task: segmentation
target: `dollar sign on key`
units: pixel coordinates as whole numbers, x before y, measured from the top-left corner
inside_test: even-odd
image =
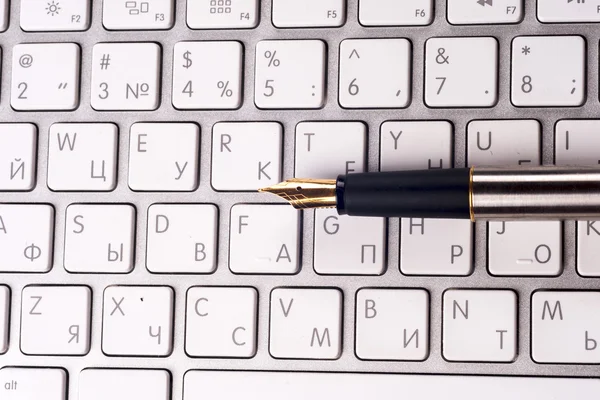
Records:
[[[193,62],[192,63],[191,54],[193,54],[189,51],[186,51],[183,55],[185,62],[183,65],[183,67],[187,69],[190,68]]]

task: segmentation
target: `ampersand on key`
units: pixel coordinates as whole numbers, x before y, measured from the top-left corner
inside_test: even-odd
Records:
[[[444,56],[446,49],[444,48],[438,48],[438,54],[436,57],[436,62],[439,64],[449,64],[449,56]]]

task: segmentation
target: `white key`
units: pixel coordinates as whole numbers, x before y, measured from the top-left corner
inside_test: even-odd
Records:
[[[555,161],[556,165],[585,165],[596,166],[600,165],[600,120],[561,120],[556,123],[555,128]]]
[[[412,59],[410,42],[406,39],[350,39],[342,41],[340,48],[340,79],[339,102],[342,107],[351,108],[403,108],[408,106],[412,98],[411,91],[411,71]]]
[[[360,0],[359,5],[359,20],[362,25],[369,26],[376,26],[429,25],[433,20],[434,13],[432,0],[405,0],[401,1],[393,0]]]
[[[176,43],[174,49],[173,68],[173,105],[179,109],[236,109],[242,105],[243,89],[242,71],[243,59],[243,47],[241,43],[236,41],[216,41],[194,42],[185,41]],[[203,62],[208,59],[211,62]]]
[[[37,129],[34,124],[0,124],[0,191],[27,191],[31,190],[35,187],[36,181]]]
[[[88,124],[84,123],[55,123],[50,127],[49,136],[48,173],[48,188],[57,191],[110,191],[115,189],[117,178],[118,127],[111,123]]]
[[[269,350],[271,355],[276,358],[317,359],[336,359],[340,357],[342,350],[342,293],[336,289],[298,289],[276,288],[271,293]]]
[[[106,29],[111,30],[148,30],[169,29],[173,26],[174,20],[173,10],[174,6],[173,0],[103,0],[103,24]]]
[[[53,255],[54,217],[54,209],[51,205],[37,204],[29,204],[25,205],[17,204],[0,204],[0,255],[0,272],[47,272],[52,268]]]
[[[185,350],[189,356],[204,357],[225,357],[248,358],[253,357],[256,353],[257,307],[258,295],[256,289],[245,287],[240,288],[222,287],[191,287],[187,293],[186,327]]]
[[[453,0],[448,0],[447,5],[447,16],[450,23],[455,25],[472,24],[501,24],[518,23],[522,20],[524,12],[523,7],[523,0],[479,0],[475,1]]]
[[[281,28],[310,27],[336,27],[341,26],[345,22],[346,12],[346,0],[305,0],[301,2],[294,0],[273,0],[272,7],[272,17],[273,23],[276,27]]]
[[[322,40],[270,40],[258,42],[256,48],[255,93],[255,103],[257,107],[267,109],[280,109],[301,108],[312,109],[321,108],[325,102],[326,79],[325,75],[326,63],[326,46]]]
[[[236,29],[253,28],[257,26],[259,21],[259,0],[187,0],[187,25],[192,29]]]
[[[532,333],[531,344],[533,361],[540,363],[600,363],[600,348],[598,344],[600,337],[600,316],[597,311],[600,300],[600,292],[571,292],[549,291],[536,291],[532,297],[531,313],[532,324],[531,329]]]
[[[489,254],[488,261],[490,274],[500,276],[558,276],[562,270],[562,226],[560,221],[523,222],[519,221],[509,222],[489,222],[488,227]]]
[[[135,210],[132,206],[123,204],[111,205],[72,204],[67,207],[66,216],[66,229],[64,259],[64,268],[70,272],[89,273],[128,273],[133,269],[135,224]]]
[[[109,369],[85,369],[80,372],[79,379],[79,393],[78,400],[129,400],[136,398],[147,400],[169,400],[171,389],[171,376],[169,372],[165,370],[159,370]]]
[[[600,22],[600,0],[569,0],[565,1],[545,0],[537,0],[537,17],[541,23],[583,22]]]
[[[9,0],[0,0],[0,32],[3,32],[7,30],[9,22]]]
[[[237,204],[231,208],[229,266],[233,273],[293,274],[299,270],[300,220],[300,212],[286,205],[275,205]]]
[[[510,290],[459,290],[451,289],[444,292],[443,307],[443,355],[445,359],[452,361],[499,362],[511,362],[517,357],[517,294]]]
[[[218,123],[213,126],[211,183],[215,190],[228,191],[249,191],[276,184],[282,180],[282,142],[283,130],[281,124],[274,122],[250,122],[248,123]]]
[[[366,170],[366,141],[367,129],[364,123],[360,122],[301,122],[296,127],[295,171],[294,176],[300,178],[335,178],[338,174],[356,172],[362,172]]]
[[[212,371],[203,370],[199,371],[193,370],[186,373],[184,379],[183,400],[205,399],[209,400],[243,398],[248,397],[248,393],[258,394],[261,400],[304,400],[321,395],[343,400],[362,400],[366,398],[376,398],[380,400],[396,400],[400,398],[427,400],[443,399],[448,400],[480,400],[483,396],[486,400],[525,399],[562,399],[597,400],[597,395],[600,390],[600,379],[584,378],[481,376],[470,375],[462,376],[451,374],[437,375],[354,373],[288,372]]]
[[[429,351],[429,296],[427,290],[362,289],[357,292],[356,305],[356,354],[360,359],[369,360],[408,360],[421,361],[427,358]]]
[[[91,105],[96,110],[155,110],[160,105],[160,76],[161,54],[160,46],[155,43],[100,43],[93,46],[91,90]]]
[[[519,36],[512,41],[511,101],[516,106],[532,107],[541,106],[580,106],[585,102],[586,80],[585,74],[586,64],[586,42],[581,36]]]
[[[541,127],[539,122],[535,120],[507,120],[485,121],[471,121],[467,128],[467,166],[492,166],[515,165],[539,165],[541,161]]]
[[[174,293],[170,287],[162,286],[110,286],[105,289],[104,294],[102,333],[102,351],[109,355],[146,356],[168,356],[172,350],[173,312],[173,303]]]
[[[600,221],[577,221],[577,270],[579,274],[585,277],[600,277],[600,263],[597,262],[600,258]]]
[[[7,367],[0,370],[0,382],[2,382],[4,391],[2,395],[3,400],[29,400],[33,399],[56,400],[66,400],[67,388],[67,374],[65,370],[58,368],[21,368]]]
[[[88,353],[90,348],[90,329],[92,293],[88,286],[26,286],[22,292],[20,346],[22,353],[29,355],[84,355]]]
[[[382,218],[355,218],[347,216],[339,216],[336,210],[315,210],[314,266],[314,270],[319,274],[368,275],[381,275],[385,269],[386,220]]]
[[[425,96],[425,103],[431,107],[493,107],[497,101],[498,69],[498,42],[492,37],[464,37],[462,38],[431,38],[426,43]]]
[[[130,133],[129,162],[129,173],[128,180],[130,189],[138,191],[193,191],[198,187],[199,167],[200,128],[195,123],[136,123],[131,126]]]
[[[91,1],[87,0],[51,0],[47,1],[41,0],[21,0],[20,25],[24,31],[80,31],[87,30],[90,25],[90,7]]]
[[[217,235],[218,213],[217,207],[211,204],[176,204],[154,204],[148,208],[148,220],[146,264],[149,271],[157,273],[212,273],[216,268]]]
[[[11,105],[17,111],[42,110],[74,110],[79,104],[80,47],[74,43],[39,43],[35,44],[19,44],[14,46],[12,62]]]
[[[473,224],[467,220],[451,220],[433,219],[401,218],[400,247],[400,268],[402,273],[406,275],[446,275],[465,276],[471,274],[473,267]]]
[[[0,284],[0,354],[4,354],[8,349],[9,342],[9,338],[8,334],[10,325],[9,326],[10,304],[10,289],[6,286]]]
[[[447,168],[452,167],[453,161],[452,153],[453,145],[453,129],[452,124],[446,121],[386,121],[381,126],[380,149],[380,171],[415,170],[437,168]]]

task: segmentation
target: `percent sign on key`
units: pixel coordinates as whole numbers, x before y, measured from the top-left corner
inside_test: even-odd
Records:
[[[277,67],[280,65],[280,61],[277,57],[276,59],[277,52],[276,50],[271,52],[272,51],[267,50],[264,54],[264,58],[268,59],[268,67],[273,67],[271,66]]]
[[[233,92],[232,89],[229,89],[229,85],[230,81],[225,81],[227,82],[221,81],[220,80],[217,84],[217,88],[220,89],[221,89],[221,96],[219,97],[231,97],[233,96]]]

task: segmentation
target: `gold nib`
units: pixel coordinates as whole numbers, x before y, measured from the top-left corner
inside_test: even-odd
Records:
[[[259,192],[268,192],[279,196],[289,202],[295,209],[322,208],[334,208],[336,205],[336,180],[314,179],[302,179],[294,178],[266,188],[259,189]]]

